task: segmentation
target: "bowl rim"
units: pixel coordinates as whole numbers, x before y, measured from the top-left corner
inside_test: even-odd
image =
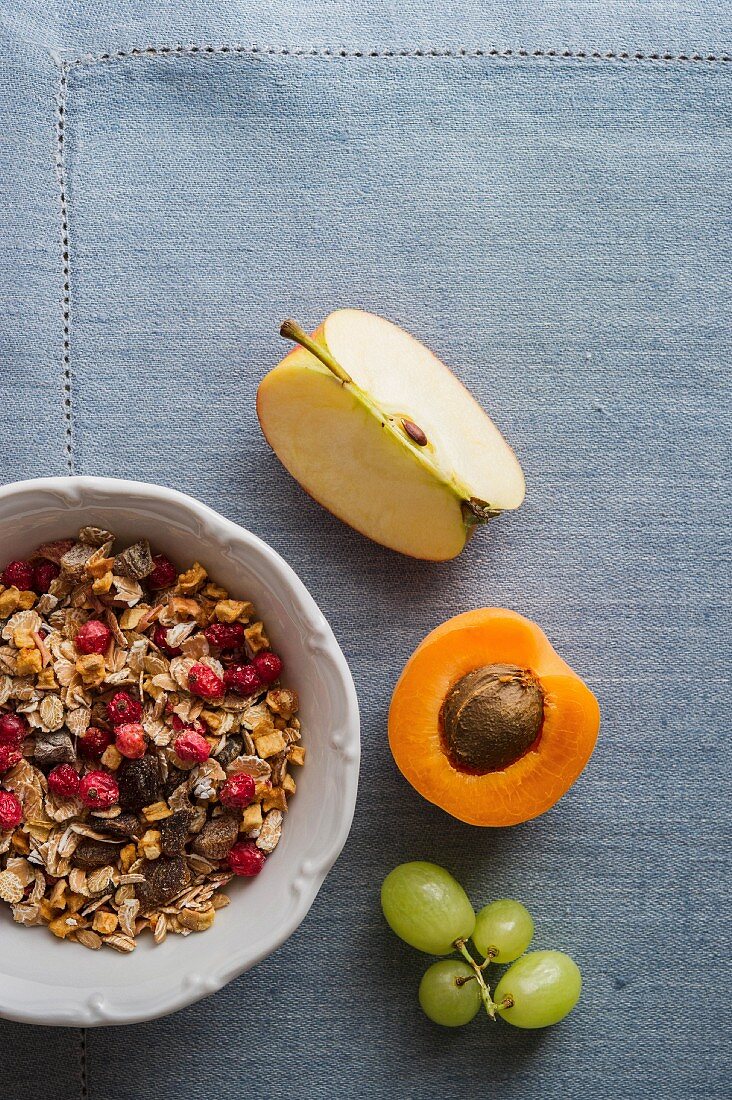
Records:
[[[342,764],[339,786],[342,796],[340,812],[325,852],[314,861],[309,859],[295,874],[298,881],[295,904],[281,923],[273,923],[252,953],[243,945],[240,953],[228,956],[228,964],[212,966],[204,976],[195,973],[194,959],[190,970],[180,970],[175,981],[151,998],[135,999],[136,987],[122,986],[91,992],[89,987],[59,997],[59,986],[16,977],[0,984],[0,1017],[23,1023],[79,1027],[124,1025],[154,1019],[179,1010],[215,992],[271,954],[291,936],[305,918],[326,877],[346,844],[355,811],[360,763],[360,719],[356,690],[350,670],[331,628],[309,591],[290,565],[266,541],[184,492],[156,484],[103,476],[71,475],[22,480],[0,486],[0,523],[7,519],[2,513],[9,500],[46,492],[57,499],[60,511],[85,506],[87,494],[107,494],[111,508],[115,498],[138,496],[155,503],[163,500],[196,518],[216,549],[232,541],[266,562],[271,575],[285,590],[292,605],[305,620],[312,637],[311,647],[330,670],[329,689],[332,693],[336,684],[342,695],[341,705],[346,718],[338,727],[338,755]],[[53,1000],[43,999],[43,991],[53,989]]]

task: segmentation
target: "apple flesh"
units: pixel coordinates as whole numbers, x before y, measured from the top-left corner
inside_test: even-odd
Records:
[[[343,309],[331,313],[310,337],[291,322],[285,322],[281,333],[300,344],[260,382],[257,398],[257,412],[263,433],[282,463],[310,495],[346,523],[382,545],[420,559],[445,560],[458,556],[477,523],[521,504],[526,490],[519,462],[495,425],[449,369],[421,343],[389,321],[361,310]]]

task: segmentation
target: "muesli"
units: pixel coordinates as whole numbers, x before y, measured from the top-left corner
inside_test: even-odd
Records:
[[[47,926],[55,936],[95,950],[105,945],[125,954],[134,950],[138,934],[149,928],[157,944],[170,932],[184,935],[208,929],[229,898],[219,891],[235,876],[254,877],[279,842],[288,799],[297,789],[289,767],[304,763],[296,692],[280,684],[282,666],[250,601],[232,598],[197,562],[181,572],[163,554],[153,554],[146,538],[120,549],[112,532],[87,525],[77,537],[41,545],[28,560],[8,563],[0,580],[0,897],[19,924]]]

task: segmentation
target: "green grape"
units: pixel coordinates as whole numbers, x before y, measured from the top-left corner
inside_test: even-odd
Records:
[[[492,960],[498,963],[511,963],[525,952],[533,938],[534,926],[530,913],[520,902],[509,899],[499,899],[486,906],[477,914],[475,927],[472,938],[479,953],[485,957],[491,952]]]
[[[421,1007],[430,1020],[445,1027],[457,1027],[467,1024],[475,1017],[481,1006],[481,998],[480,989],[470,966],[461,960],[448,959],[434,963],[425,973],[419,986],[419,999]],[[457,985],[456,979],[473,978],[463,984]]]
[[[399,937],[412,946],[429,954],[438,955],[450,954],[457,939],[469,939],[475,925],[475,914],[465,891],[446,870],[432,863],[416,861],[399,865],[388,874],[382,885],[381,902],[384,915],[391,928]]]
[[[498,1009],[499,1014],[509,1023],[517,1027],[529,1029],[541,1028],[558,1022],[570,1012],[579,999],[582,983],[580,971],[572,959],[562,952],[551,950],[530,952],[513,964],[504,974],[495,989],[493,999],[498,1005],[508,996],[514,1001],[513,1006]]]

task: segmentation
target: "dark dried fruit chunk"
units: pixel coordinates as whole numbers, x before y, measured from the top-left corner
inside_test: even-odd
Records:
[[[187,781],[189,777],[189,773],[168,763],[168,774],[163,786],[163,797],[167,800],[182,783]]]
[[[127,548],[117,555],[114,562],[113,572],[117,575],[140,580],[150,575],[154,569],[154,564],[151,555],[149,541],[143,539]]]
[[[122,813],[113,818],[102,818],[92,815],[89,820],[90,826],[99,832],[105,833],[112,837],[140,839],[144,831],[144,827],[141,821],[134,813]]]
[[[115,843],[108,843],[85,837],[80,842],[71,858],[72,865],[82,870],[89,871],[105,866],[114,864],[118,855],[118,849]]]
[[[136,895],[140,901],[143,911],[148,911],[169,902],[191,883],[191,872],[181,856],[169,857],[161,856],[158,860],[144,863],[141,873],[145,875],[146,881],[135,886]]]
[[[34,753],[36,763],[40,765],[54,765],[62,763],[74,763],[76,755],[71,738],[67,732],[59,731],[37,737]]]
[[[188,809],[174,812],[171,816],[160,821],[159,826],[161,837],[161,850],[165,856],[183,855],[193,815]]]
[[[84,576],[87,562],[91,558],[95,551],[94,547],[86,545],[81,543],[77,543],[61,557],[60,564],[63,571],[75,579],[81,580]]]
[[[194,842],[193,849],[196,853],[212,860],[218,860],[226,858],[237,839],[239,830],[239,822],[238,817],[227,814],[223,814],[208,822]]]
[[[215,757],[217,761],[224,769],[243,752],[243,740],[237,736],[228,736],[224,746]]]
[[[162,798],[162,782],[160,766],[157,757],[147,755],[141,758],[124,762],[116,773],[120,791],[119,800],[124,810],[138,811]]]

